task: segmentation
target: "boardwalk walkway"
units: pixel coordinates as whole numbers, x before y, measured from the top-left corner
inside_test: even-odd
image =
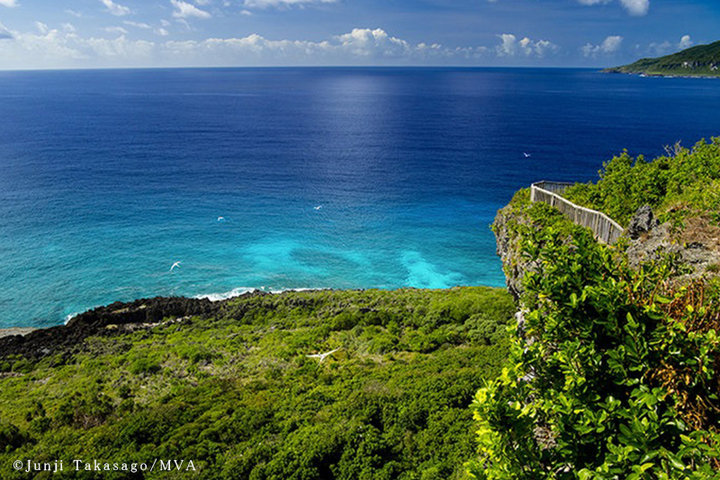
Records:
[[[577,205],[562,197],[558,194],[573,183],[541,181],[531,184],[531,202],[543,202],[555,207],[571,219],[574,223],[591,229],[594,233],[597,240],[609,244],[613,243],[624,233],[624,229],[616,222],[603,213]]]

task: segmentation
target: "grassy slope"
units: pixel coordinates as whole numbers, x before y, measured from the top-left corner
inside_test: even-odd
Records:
[[[607,69],[608,72],[627,73],[633,73],[651,75],[705,76],[720,76],[720,69],[713,69],[713,66],[720,66],[720,41],[711,44],[695,46],[674,54],[658,58],[646,58],[625,66]]]
[[[137,332],[87,338],[83,350],[62,361],[58,355],[33,364],[24,359],[0,362],[0,370],[15,372],[0,378],[0,453],[1,478],[13,478],[10,464],[16,459],[56,460],[91,459],[152,462],[154,458],[193,459],[205,478],[302,479],[460,479],[463,461],[471,457],[475,448],[469,402],[484,379],[496,376],[507,353],[506,326],[515,307],[504,289],[460,288],[451,290],[347,291],[302,292],[232,299],[220,318],[196,319]],[[305,355],[343,347],[323,364]],[[176,474],[152,474],[149,478],[183,478]],[[51,478],[75,478],[69,469]],[[110,474],[109,478],[126,478],[121,474]]]

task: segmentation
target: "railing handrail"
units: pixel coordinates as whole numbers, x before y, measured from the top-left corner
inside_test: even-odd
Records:
[[[574,183],[562,182],[541,181],[531,184],[531,202],[542,201],[556,207],[555,202],[552,201],[548,202],[542,199],[538,200],[536,192],[539,191],[576,212],[584,212],[588,214],[592,217],[601,218],[611,226],[611,230],[604,232],[600,231],[600,225],[596,220],[589,224],[578,221],[577,214],[571,215],[573,222],[577,224],[591,229],[597,238],[606,243],[611,243],[624,233],[624,229],[615,221],[604,213],[585,207],[577,205],[554,192],[561,191]],[[547,186],[551,188],[543,188]]]

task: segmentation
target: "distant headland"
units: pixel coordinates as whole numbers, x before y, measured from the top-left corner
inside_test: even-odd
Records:
[[[720,77],[720,40],[711,44],[695,46],[674,54],[656,58],[645,58],[628,65],[604,69],[605,73],[614,73],[637,74],[648,76],[708,77]]]

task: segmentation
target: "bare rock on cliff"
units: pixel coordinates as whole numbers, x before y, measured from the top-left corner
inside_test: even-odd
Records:
[[[517,215],[509,205],[498,211],[498,212],[493,224],[493,228],[496,239],[496,253],[501,259],[506,279],[506,284],[509,292],[517,301],[521,298],[524,292],[523,279],[526,272],[538,272],[541,268],[541,264],[538,260],[533,261],[526,257],[520,254],[519,242],[522,241],[520,237],[512,233],[509,224],[513,222],[529,222],[529,219]]]
[[[663,256],[668,254],[676,256],[677,262],[684,271],[677,279],[681,283],[699,278],[708,274],[713,275],[717,273],[717,268],[720,264],[720,229],[705,219],[695,218],[686,219],[684,229],[673,229],[671,224],[667,222],[652,228],[643,234],[632,240],[627,252],[631,267],[637,268],[645,262],[657,261]]]
[[[645,205],[639,208],[631,220],[627,229],[627,232],[631,239],[637,239],[643,234],[648,232],[657,227],[659,223],[655,217],[651,208],[649,205]]]

